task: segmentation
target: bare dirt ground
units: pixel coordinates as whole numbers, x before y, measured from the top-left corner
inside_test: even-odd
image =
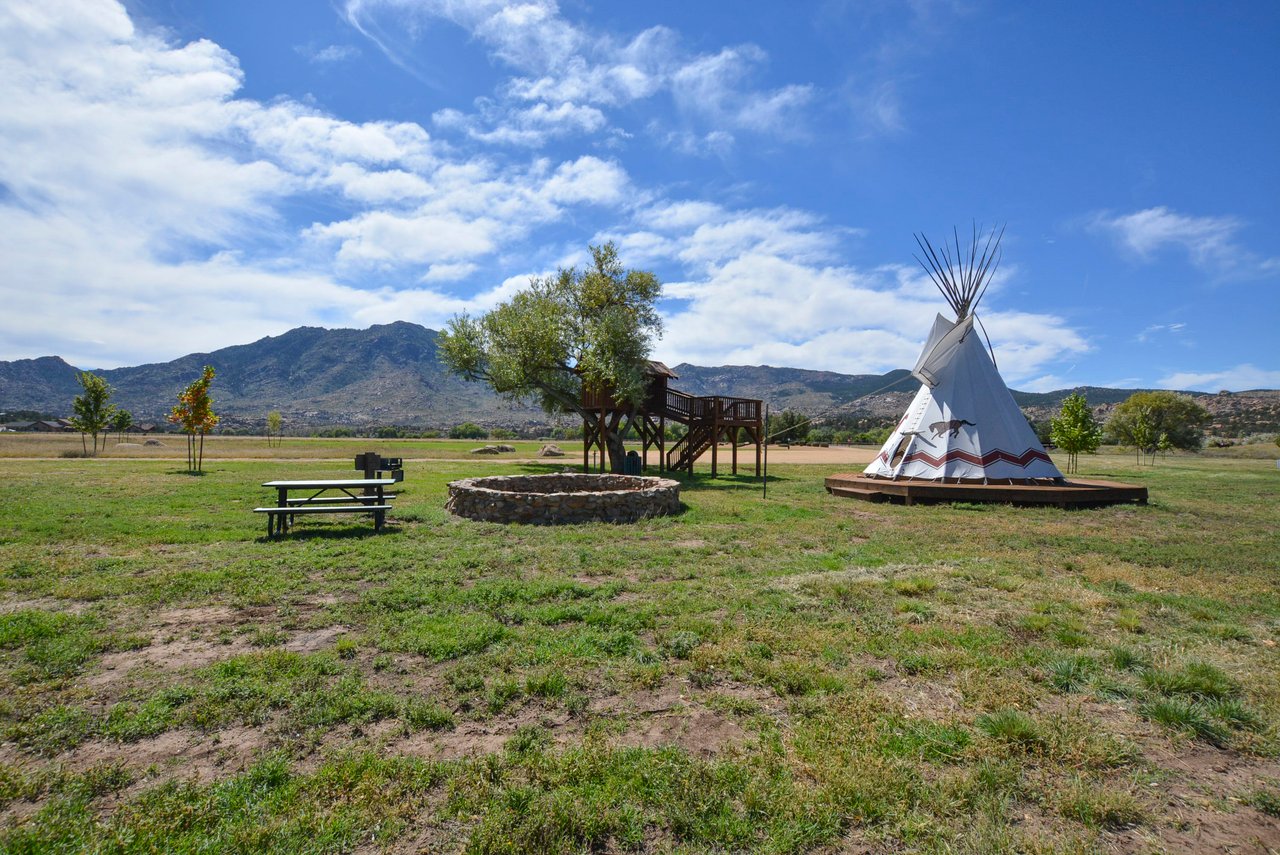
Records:
[[[768,459],[770,464],[843,464],[864,466],[872,461],[878,452],[878,448],[863,446],[831,446],[827,447],[807,446],[794,446],[789,448],[779,447],[770,447]]]

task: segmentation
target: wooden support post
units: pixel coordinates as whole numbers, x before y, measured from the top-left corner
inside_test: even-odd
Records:
[[[720,400],[717,396],[714,400],[713,411],[713,421],[711,435],[712,467],[712,475],[714,478],[717,474],[718,442],[720,429]]]
[[[763,429],[757,424],[755,431],[755,473],[756,477],[761,477],[761,456]]]
[[[642,471],[647,470],[647,456],[650,443],[649,419],[643,411],[640,415],[639,430],[641,435],[642,443],[641,465]]]
[[[732,474],[737,475],[738,439],[739,429],[733,426],[730,430],[730,434],[732,445]]]
[[[666,468],[665,433],[665,414],[660,416],[659,427],[659,471],[664,472]]]

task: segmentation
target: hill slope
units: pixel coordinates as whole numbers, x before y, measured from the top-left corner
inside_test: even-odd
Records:
[[[213,387],[215,407],[228,427],[259,428],[267,411],[280,410],[291,430],[328,425],[366,426],[392,424],[440,428],[471,420],[485,425],[519,428],[548,423],[549,419],[539,408],[505,402],[481,384],[465,382],[450,374],[438,359],[437,332],[405,321],[360,330],[303,327],[255,342],[187,356],[168,362],[98,371],[115,389],[114,402],[134,413],[137,422],[162,420],[180,390],[197,377],[203,365],[213,365],[218,372]],[[900,415],[919,384],[903,369],[880,375],[847,375],[834,372],[764,366],[703,366],[677,364],[675,387],[695,395],[733,395],[767,400],[774,412],[790,408],[808,414],[891,422]],[[77,369],[55,355],[0,363],[0,411],[22,409],[66,416],[80,388],[76,380]],[[1280,397],[1274,392],[1196,396],[1213,412],[1224,433],[1276,430],[1280,423]],[[1100,412],[1129,396],[1133,390],[1087,387],[1046,393],[1012,393],[1019,404],[1037,419],[1047,418],[1072,391],[1081,391]]]

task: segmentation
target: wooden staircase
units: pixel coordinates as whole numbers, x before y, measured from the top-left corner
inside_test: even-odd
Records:
[[[692,472],[694,462],[712,446],[714,435],[712,427],[704,423],[694,423],[689,426],[688,432],[667,453],[667,470],[686,470]]]
[[[720,396],[696,396],[668,387],[667,381],[676,377],[665,365],[655,362],[651,364],[649,384],[642,402],[634,404],[617,399],[609,389],[582,389],[582,406],[592,417],[584,416],[583,467],[588,468],[588,456],[594,448],[599,452],[599,467],[604,471],[606,418],[610,420],[610,430],[634,430],[642,442],[642,466],[647,466],[647,453],[653,447],[658,451],[660,468],[692,472],[696,461],[710,450],[713,475],[717,473],[719,445],[726,443],[731,445],[733,473],[737,474],[738,450],[741,445],[754,445],[756,475],[760,474],[765,429],[762,400]],[[667,420],[686,425],[686,435],[668,449],[665,434]]]
[[[765,437],[761,400],[721,396],[693,396],[675,389],[666,389],[659,416],[687,425],[687,433],[666,453],[666,467],[671,470],[685,470],[692,474],[694,463],[708,451],[712,451],[712,472],[717,472],[717,444],[726,441],[732,443],[733,471],[737,471],[737,438],[744,432],[757,451],[757,473],[759,469],[760,445]]]

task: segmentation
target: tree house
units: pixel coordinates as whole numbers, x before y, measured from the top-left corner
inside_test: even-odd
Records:
[[[765,433],[762,400],[723,396],[694,396],[670,387],[668,382],[679,378],[665,364],[651,360],[647,370],[649,380],[643,401],[638,406],[617,399],[607,390],[598,392],[584,388],[582,394],[583,409],[597,415],[594,419],[584,418],[583,471],[589,470],[591,450],[598,451],[600,472],[605,470],[607,454],[605,443],[606,424],[621,433],[632,427],[641,440],[641,464],[647,469],[649,449],[657,448],[659,470],[687,471],[692,475],[694,462],[709,451],[711,455],[712,475],[718,474],[719,445],[730,444],[733,475],[737,473],[739,446],[755,446],[755,475],[760,476]],[[666,439],[667,421],[686,425],[686,434],[668,449]]]

